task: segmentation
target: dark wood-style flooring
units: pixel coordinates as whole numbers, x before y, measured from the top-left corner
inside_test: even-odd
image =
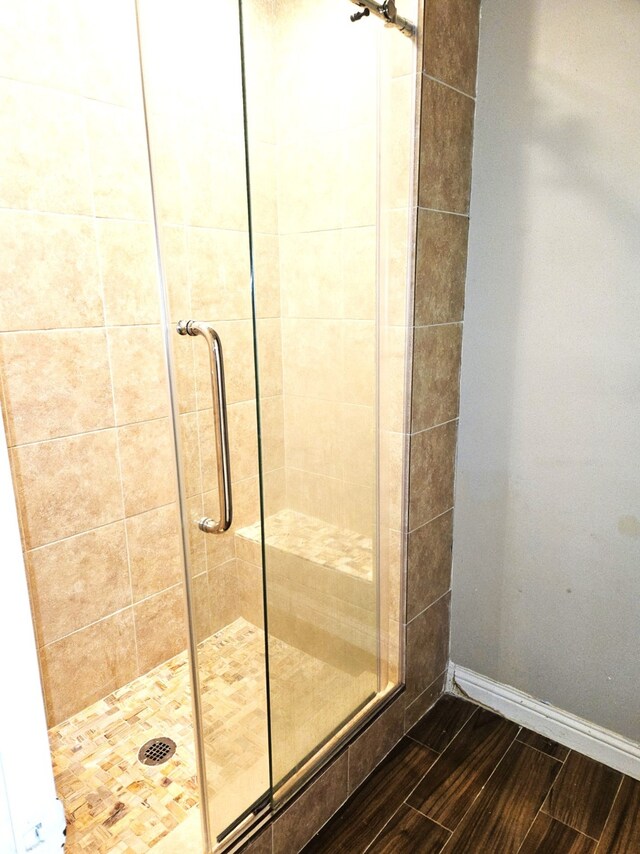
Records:
[[[304,854],[361,854],[437,854],[477,854],[640,854],[640,783],[614,770],[460,698],[446,695],[425,715],[304,850]]]

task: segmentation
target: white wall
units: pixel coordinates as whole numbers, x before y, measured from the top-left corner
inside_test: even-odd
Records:
[[[3,678],[0,694],[0,851],[4,854],[36,850],[41,854],[53,854],[62,850],[64,819],[61,805],[56,799],[30,606],[3,423],[0,418],[0,569],[2,580],[2,594],[0,598],[0,672]],[[41,825],[37,838],[34,828]]]
[[[640,0],[483,0],[468,277],[463,350],[462,390],[454,542],[452,660],[638,741],[640,736]]]

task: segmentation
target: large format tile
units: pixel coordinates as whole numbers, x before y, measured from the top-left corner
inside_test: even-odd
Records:
[[[569,749],[561,745],[549,738],[547,738],[523,727],[518,734],[518,741],[528,745],[557,759],[564,761],[569,753]]]
[[[601,834],[622,777],[620,773],[590,758],[571,751],[564,763],[562,770],[555,782],[543,807],[543,811],[554,818],[597,840]]]
[[[0,207],[80,214],[93,214],[91,180],[82,103],[80,99],[51,89],[0,79],[0,161],[3,165],[0,181]]]
[[[106,338],[103,330],[93,329],[15,333],[0,335],[0,361],[2,366],[9,439],[11,444],[21,444],[88,432],[114,425],[113,401]]]
[[[563,854],[592,854],[596,849],[597,842],[541,812],[540,812],[533,823],[520,849],[518,854],[548,854],[548,852],[557,852]],[[629,850],[625,848],[621,850],[620,854]]]
[[[420,431],[456,418],[459,410],[461,349],[462,343],[462,324],[439,324],[434,326],[416,327],[414,331],[412,401],[411,409],[412,419],[412,432]]]
[[[423,44],[423,66],[425,73],[442,81],[471,95],[475,94],[476,73],[479,31],[479,18],[480,4],[479,0],[430,0],[425,5]]]
[[[254,281],[257,315],[261,318],[279,318],[281,313],[280,255],[280,237],[273,235],[255,234],[254,264]]]
[[[558,761],[517,741],[511,746],[482,791],[453,834],[447,847],[449,851],[464,854],[471,851],[499,851],[503,854],[516,854],[539,810],[549,789],[561,766]]]
[[[136,515],[147,510],[172,503],[175,498],[175,461],[170,424],[166,417],[157,420],[127,425],[118,429],[119,449],[126,516]]]
[[[410,454],[410,474],[409,529],[413,530],[450,509],[453,505],[454,476],[457,433],[457,422],[453,421],[412,435]]]
[[[98,326],[103,326],[103,311],[94,227],[87,217],[64,216],[5,210],[0,212],[0,247],[3,259],[0,268],[0,330],[28,330]]]
[[[208,570],[208,583],[209,605],[211,629],[214,633],[222,629],[241,615],[242,606],[237,569],[237,562],[234,557]],[[260,596],[262,592],[260,587]]]
[[[479,709],[447,748],[408,799],[409,804],[448,829],[456,828],[519,732],[517,725],[491,712]]]
[[[372,773],[363,785],[357,790],[343,810],[312,840],[305,850],[305,854],[312,854],[330,851],[334,854],[351,854],[364,850],[383,828],[389,818],[408,796],[421,778],[433,764],[438,754],[424,746],[405,738],[396,746],[382,765]]]
[[[403,697],[398,697],[349,747],[349,792],[352,793],[366,778],[402,737],[404,730],[404,711],[405,705]]]
[[[256,399],[253,333],[251,321],[247,320],[215,322],[211,323],[221,339],[225,372],[227,404]],[[212,405],[212,395],[208,349],[205,340],[200,337],[194,341],[197,398],[199,409],[210,409]],[[262,336],[259,332],[259,343],[261,394],[272,394],[281,393],[281,379],[279,385],[280,391],[267,391],[264,386],[268,384],[269,373],[273,366],[272,357],[276,355],[271,351],[274,344],[273,336]],[[266,320],[259,323],[277,323],[279,330],[279,321]]]
[[[471,178],[471,164],[473,133],[473,123],[475,103],[472,99],[436,81],[423,76],[420,146],[420,157],[418,197],[420,207],[466,214],[469,209]]]
[[[211,412],[190,412],[179,416],[179,430],[181,454],[181,472],[186,496],[190,497],[201,494],[203,490],[204,463],[205,453],[209,454],[209,446],[214,441],[213,424],[213,417]],[[207,437],[208,443],[206,450],[202,445],[200,434],[200,425],[202,421],[206,422],[209,432]]]
[[[261,435],[260,447],[261,447],[263,471],[268,472],[284,468],[285,461],[284,418],[284,399],[282,395],[267,398],[263,397],[260,401]]]
[[[99,4],[73,3],[72,7],[77,31],[79,58],[76,86],[89,98],[114,104],[129,106],[141,103],[141,86],[135,10],[127,0],[115,0],[106,6]],[[118,45],[117,61],[114,61],[114,44]]]
[[[447,591],[451,585],[451,574],[453,531],[453,511],[448,511],[410,533],[408,541],[407,592],[407,619],[410,621]]]
[[[187,645],[186,613],[183,586],[179,584],[140,602],[134,606],[136,639],[138,654],[139,673],[144,674],[152,668],[181,652]]]
[[[341,229],[334,229],[326,231],[295,233],[281,236],[280,241],[280,276],[282,313],[284,317],[299,318],[324,318],[339,317],[341,313],[342,297]]]
[[[162,333],[159,325],[152,326],[128,326],[109,328],[108,335],[116,419],[116,424],[121,425],[160,418],[169,414],[169,405],[164,351]]]
[[[417,698],[437,677],[447,666],[449,646],[450,594],[446,594],[410,622],[407,627],[406,655],[407,661],[406,684],[407,682],[406,700],[408,704]]]
[[[183,571],[182,545],[178,512],[176,504],[169,504],[126,519],[126,528],[133,600],[135,602],[175,585],[181,580]]]
[[[416,325],[457,322],[462,320],[464,305],[469,220],[466,216],[419,209],[417,226],[414,321]]]
[[[603,854],[627,854],[634,851],[640,851],[640,781],[624,776],[608,818],[597,850]]]
[[[373,406],[375,402],[376,378],[376,325],[371,321],[344,320],[341,324],[342,350],[342,383],[337,384],[343,402],[365,406]],[[335,383],[335,365],[331,359],[328,367],[333,367],[332,376]]]
[[[120,326],[158,323],[160,318],[160,294],[157,278],[155,250],[153,230],[150,224],[124,220],[102,219],[96,221],[101,272],[104,293],[106,324]]]
[[[475,705],[455,696],[445,695],[439,701],[409,732],[409,736],[439,753],[443,752],[477,709]]]
[[[418,851],[422,854],[438,854],[449,839],[450,832],[412,808],[403,803],[368,849],[366,854],[414,854]]]
[[[145,141],[144,123],[140,111],[95,101],[85,101],[86,122],[91,160],[95,213],[99,217],[140,220],[149,220],[152,215],[149,171]]]
[[[18,500],[22,513],[23,534],[27,548],[34,548],[87,530],[91,530],[121,518],[123,513],[115,430],[106,430],[18,447],[12,450],[12,466]]]
[[[280,318],[264,318],[258,320],[258,328],[257,344],[260,389],[260,395],[264,397],[270,397],[283,394],[283,357],[282,324]],[[251,372],[254,372],[253,351],[250,344],[249,353],[251,360]],[[251,387],[254,391],[255,397],[255,379],[252,375]]]
[[[187,232],[188,262],[193,316],[199,318],[212,318],[215,322],[251,318],[251,301],[249,243],[248,235],[244,232],[204,228],[188,228]]]
[[[42,648],[40,658],[48,721],[50,726],[57,724],[134,678],[137,674],[133,614],[131,609],[126,609],[78,631]]]
[[[27,553],[30,593],[36,631],[40,644],[50,643],[129,605],[131,598],[124,523],[118,522],[37,549]]]
[[[273,854],[289,854],[294,851],[298,851],[307,843],[309,839],[333,814],[347,798],[348,790],[348,766],[347,751],[334,761],[325,772],[305,790],[273,824]]]
[[[407,705],[405,712],[405,731],[411,727],[425,714],[429,711],[443,694],[447,675],[446,669],[444,669],[436,678],[415,700]]]
[[[0,9],[0,76],[17,80],[54,87],[67,91],[76,91],[77,81],[78,44],[75,18],[76,6],[56,0],[25,0],[19,4],[5,3]]]
[[[234,404],[227,407],[230,452],[233,463],[232,480],[241,480],[258,475],[258,445],[256,400],[250,400]],[[209,436],[213,437],[213,432],[209,432]]]

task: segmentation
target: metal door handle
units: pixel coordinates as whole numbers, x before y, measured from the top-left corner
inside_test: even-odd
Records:
[[[206,339],[208,347],[213,404],[218,472],[218,488],[220,511],[220,519],[218,523],[209,517],[204,517],[197,522],[199,529],[206,533],[222,533],[228,530],[232,523],[233,514],[232,503],[230,463],[223,353],[220,339],[216,331],[205,323],[190,320],[177,322],[177,334],[195,336],[200,335]]]

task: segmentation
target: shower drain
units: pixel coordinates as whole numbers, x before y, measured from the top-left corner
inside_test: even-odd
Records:
[[[149,740],[139,749],[138,758],[142,764],[149,766],[158,765],[167,761],[176,752],[176,743],[170,738],[162,737]]]

